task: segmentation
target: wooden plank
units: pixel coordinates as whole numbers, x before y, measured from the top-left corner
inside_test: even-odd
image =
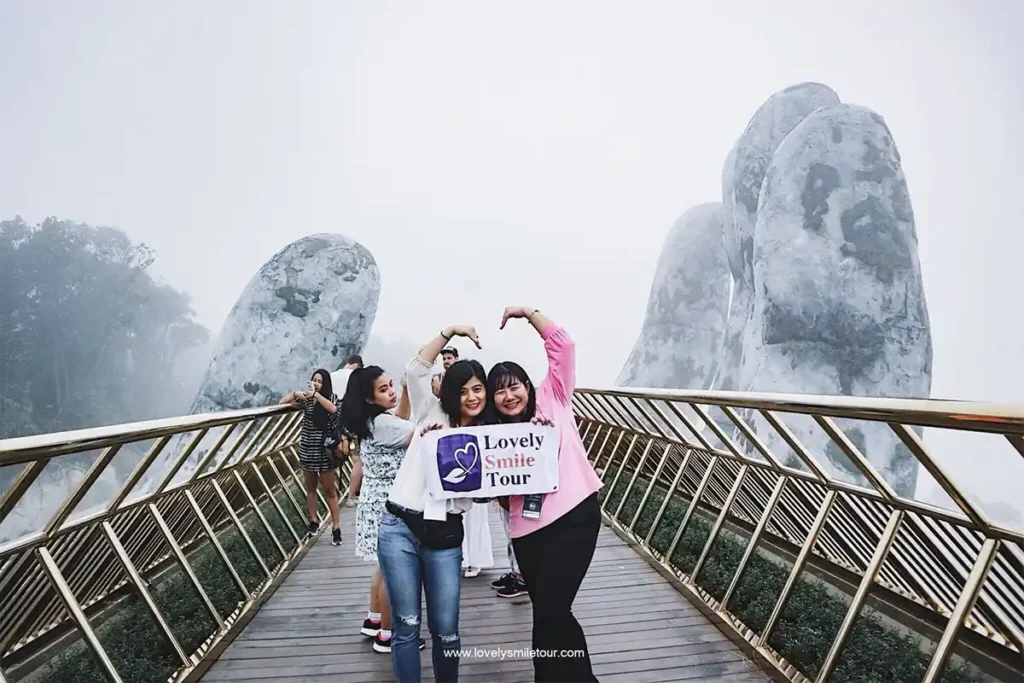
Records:
[[[343,546],[332,547],[329,534],[322,535],[285,582],[203,677],[206,682],[257,681],[355,683],[367,681],[393,681],[390,656],[374,652],[359,630],[367,608],[369,587],[374,566],[361,561],[354,555],[354,509],[342,508]],[[593,562],[573,608],[586,634],[595,674],[602,682],[631,681],[638,683],[660,683],[664,681],[766,681],[770,680],[713,624],[639,555],[603,526]],[[460,627],[464,655],[460,663],[460,681],[501,683],[533,680],[533,662],[525,656],[530,647],[532,618],[529,598],[499,599],[488,584],[507,570],[504,531],[496,507],[489,512],[495,565],[476,577],[463,579]],[[427,647],[421,654],[423,680],[433,680],[430,633],[426,630],[426,608],[423,604],[423,624]]]

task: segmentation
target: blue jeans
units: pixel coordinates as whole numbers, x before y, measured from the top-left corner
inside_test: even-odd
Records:
[[[460,640],[458,625],[460,604],[462,547],[440,550],[425,549],[402,520],[385,510],[381,517],[378,535],[378,561],[386,584],[392,616],[392,653],[394,676],[399,683],[420,683],[421,671],[419,647],[421,606],[421,585],[426,594],[428,626],[432,636],[432,655],[434,676],[437,683],[454,683],[458,680]]]

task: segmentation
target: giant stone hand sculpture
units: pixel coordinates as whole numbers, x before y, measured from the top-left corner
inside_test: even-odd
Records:
[[[377,264],[367,248],[345,236],[336,234],[315,234],[288,244],[263,265],[244,289],[223,326],[215,352],[191,410],[191,415],[272,405],[289,392],[305,388],[314,369],[336,370],[352,353],[362,353],[376,314],[381,282]],[[163,461],[154,464],[145,486],[152,486],[169,465],[169,459],[183,448],[187,435],[173,439],[162,455]],[[219,432],[214,429],[182,468],[176,480],[192,473]]]
[[[719,203],[709,203],[692,207],[678,219],[665,240],[655,273],[642,329],[631,354],[619,376],[618,383],[627,386],[708,388],[714,374],[728,310],[730,277],[723,240],[723,206]]]
[[[775,94],[759,108],[728,155],[723,176],[723,238],[734,291],[712,378],[707,376],[707,340],[719,334],[717,318],[699,312],[721,310],[729,287],[699,287],[699,278],[718,267],[707,246],[713,242],[705,231],[687,247],[667,239],[657,270],[643,330],[618,380],[621,385],[768,392],[924,398],[930,394],[932,351],[929,322],[917,251],[917,238],[907,186],[893,136],[879,115],[865,108],[840,103],[837,95],[825,85],[804,82]],[[837,422],[857,447],[900,495],[914,495],[918,463],[886,425]],[[805,447],[831,475],[846,481],[865,483],[853,464],[809,417],[785,416],[785,421]],[[775,455],[795,465],[798,458],[767,423],[745,411],[743,415]],[[658,291],[684,291],[691,305],[672,308],[658,305]],[[717,415],[718,424],[734,435],[734,424]],[[686,328],[697,320],[706,328],[697,334]],[[695,273],[670,278],[664,273]]]

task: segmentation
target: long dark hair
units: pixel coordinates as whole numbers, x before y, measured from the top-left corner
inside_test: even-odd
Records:
[[[442,409],[448,418],[451,426],[459,426],[461,422],[461,388],[474,377],[478,379],[486,386],[486,373],[483,367],[477,360],[458,360],[450,366],[443,376],[439,393],[439,398]]]
[[[349,377],[341,407],[343,428],[347,432],[355,435],[364,440],[372,437],[372,421],[386,410],[372,401],[375,381],[384,374],[384,370],[378,366],[371,365],[364,368],[355,368]]]
[[[536,390],[527,373],[519,364],[511,361],[503,361],[494,365],[487,376],[487,421],[491,423],[523,422],[531,420],[535,416],[536,408]],[[502,413],[496,407],[495,398],[496,392],[518,382],[528,388],[528,398],[525,410],[518,416],[509,416]]]
[[[313,399],[313,408],[312,419],[314,426],[321,430],[326,431],[329,427],[330,414],[327,411],[317,400]],[[322,385],[319,391],[320,395],[330,400],[333,400],[333,389],[330,374],[327,370],[321,368],[314,371],[311,376],[311,381],[319,373],[322,379]]]

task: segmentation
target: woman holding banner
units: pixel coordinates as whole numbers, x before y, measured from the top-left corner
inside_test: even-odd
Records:
[[[517,363],[505,362],[496,364],[488,375],[487,384],[491,413],[498,422],[531,421],[537,411],[552,419],[560,431],[558,491],[544,495],[514,496],[509,497],[509,525],[515,553],[533,608],[532,648],[562,655],[553,657],[534,657],[535,681],[589,682],[598,680],[593,675],[584,632],[572,612],[572,605],[594,555],[601,522],[597,493],[601,483],[589,462],[575,423],[571,401],[575,385],[575,344],[566,332],[536,309],[521,307],[505,308],[500,329],[512,318],[524,318],[537,330],[544,342],[549,367],[547,377],[535,388],[526,373]]]
[[[389,596],[393,622],[392,653],[394,674],[399,683],[417,683],[422,679],[418,647],[422,593],[426,593],[428,626],[432,636],[432,661],[435,680],[441,683],[457,681],[461,643],[458,627],[462,572],[463,515],[473,504],[471,499],[436,500],[428,496],[425,465],[419,445],[421,435],[416,434],[396,475],[379,525],[377,553]],[[487,403],[484,370],[477,361],[463,360],[453,363],[445,373],[437,396],[431,391],[431,373],[436,357],[454,336],[465,336],[481,347],[473,326],[461,325],[447,328],[426,344],[407,366],[408,392],[413,414],[419,424],[440,423],[449,427],[478,425]]]

